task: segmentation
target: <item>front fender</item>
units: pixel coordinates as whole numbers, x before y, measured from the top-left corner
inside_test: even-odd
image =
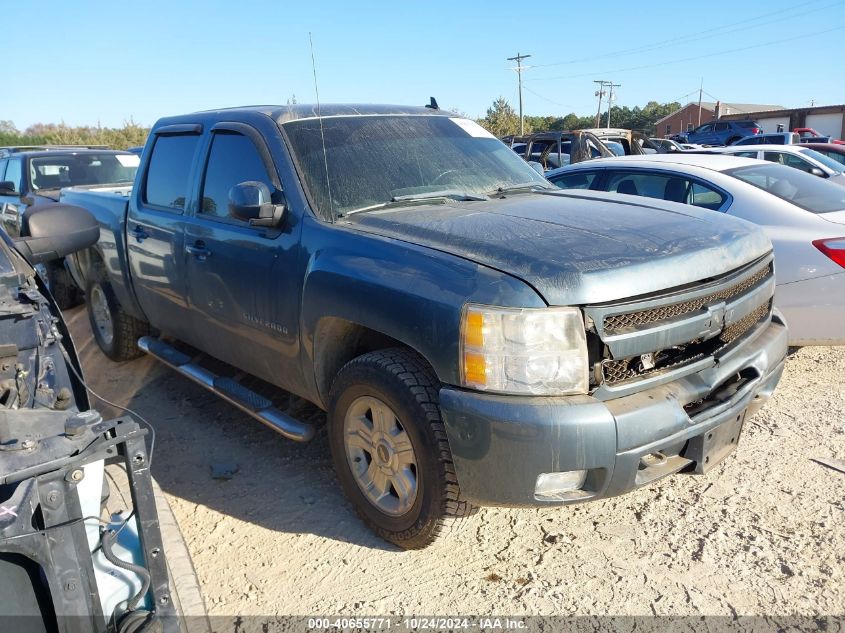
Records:
[[[441,382],[448,384],[459,384],[459,369],[458,365],[461,311],[466,302],[519,307],[544,307],[545,303],[531,287],[515,277],[456,256],[398,240],[365,234],[336,225],[304,228],[303,244],[313,232],[323,232],[320,249],[312,251],[305,275],[302,300],[301,325],[304,359],[313,369],[319,346],[328,343],[315,337],[325,319],[335,319],[362,326],[391,338],[415,350],[429,362]]]

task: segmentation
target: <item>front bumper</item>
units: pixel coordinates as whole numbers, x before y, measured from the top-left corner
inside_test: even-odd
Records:
[[[537,506],[570,504],[619,495],[677,471],[705,472],[736,445],[743,420],[760,409],[770,397],[783,372],[787,343],[787,328],[775,312],[772,322],[706,369],[630,395],[604,401],[590,396],[548,397],[494,396],[445,386],[440,393],[440,403],[462,496],[477,505]],[[564,499],[550,501],[537,499],[534,494],[537,478],[541,473],[587,470],[584,485]],[[665,459],[647,458],[660,453]]]

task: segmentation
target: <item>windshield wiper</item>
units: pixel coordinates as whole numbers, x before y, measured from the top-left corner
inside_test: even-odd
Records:
[[[531,192],[540,189],[551,189],[556,188],[552,185],[545,185],[544,183],[534,182],[527,182],[525,183],[521,183],[505,186],[500,186],[490,193],[494,194],[517,193],[526,192]]]
[[[437,191],[395,196],[389,201],[355,209],[338,214],[339,218],[358,213],[389,208],[399,206],[407,206],[410,204],[444,204],[447,200],[468,201],[482,201],[490,199],[486,195],[452,190]]]

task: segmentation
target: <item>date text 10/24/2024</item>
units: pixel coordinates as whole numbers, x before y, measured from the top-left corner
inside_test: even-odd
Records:
[[[502,617],[481,617],[477,618],[455,617],[404,617],[400,618],[380,617],[351,617],[347,618],[339,617],[308,618],[307,626],[309,630],[387,630],[399,628],[406,630],[418,631],[422,630],[443,631],[476,630],[521,630],[526,628],[526,622],[520,618]]]

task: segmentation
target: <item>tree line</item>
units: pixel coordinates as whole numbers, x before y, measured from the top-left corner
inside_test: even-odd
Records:
[[[662,103],[650,101],[644,107],[612,106],[610,115],[612,127],[636,130],[651,136],[655,133],[655,122],[683,107],[678,102]],[[504,98],[500,96],[488,109],[485,117],[476,121],[497,137],[519,134],[520,128],[519,115]],[[583,129],[596,127],[596,115],[579,116],[573,113],[562,116],[524,116],[524,133],[544,131],[558,131]],[[599,127],[604,127],[607,123],[607,111],[604,109],[600,117]]]
[[[131,119],[119,128],[96,126],[69,126],[65,124],[34,124],[20,132],[11,121],[0,121],[0,145],[32,145],[55,144],[105,145],[115,149],[125,149],[144,144],[151,128],[138,125]],[[613,127],[636,130],[651,135],[655,132],[655,122],[682,107],[679,102],[661,103],[650,101],[644,107],[612,106],[611,111],[611,123]],[[487,109],[486,116],[476,121],[497,137],[520,133],[519,117],[515,109],[501,96]],[[596,126],[596,115],[578,116],[574,112],[563,116],[524,116],[524,132],[569,130],[591,128]],[[606,126],[607,114],[605,110],[601,115],[599,126]]]
[[[21,131],[10,121],[0,121],[0,146],[17,145],[105,145],[114,149],[125,149],[144,144],[151,129],[139,125],[130,119],[120,128],[113,128],[98,126],[69,126],[63,123],[57,124],[34,124]]]

